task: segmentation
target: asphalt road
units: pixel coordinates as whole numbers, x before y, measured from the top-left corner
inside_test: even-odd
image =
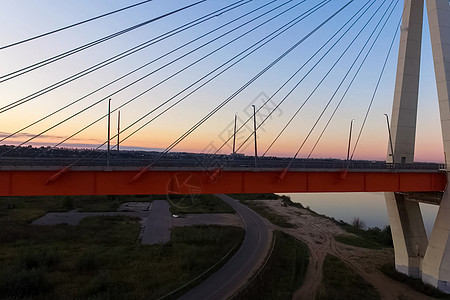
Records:
[[[155,244],[166,243],[170,241],[170,235],[172,224],[172,216],[169,210],[169,203],[165,200],[154,200],[149,214],[147,218],[144,223],[145,229],[143,232],[142,240],[142,244],[152,245]]]
[[[227,299],[244,284],[250,277],[253,272],[258,266],[258,262],[263,258],[270,243],[269,235],[269,231],[263,219],[257,214],[247,207],[241,204],[238,201],[222,194],[217,196],[234,208],[241,218],[243,222],[246,233],[242,246],[228,262],[202,283],[178,299],[187,300],[212,299]]]

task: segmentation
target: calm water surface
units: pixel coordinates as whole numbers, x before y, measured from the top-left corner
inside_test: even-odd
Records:
[[[292,201],[302,203],[305,207],[308,206],[314,211],[318,213],[333,217],[338,220],[342,220],[350,224],[354,218],[358,217],[363,220],[368,227],[377,227],[382,228],[389,224],[386,206],[384,198],[384,193],[321,193],[307,194],[304,193],[300,194],[286,194],[291,197]],[[428,237],[430,235],[436,216],[438,210],[438,206],[434,205],[420,203],[420,205]]]

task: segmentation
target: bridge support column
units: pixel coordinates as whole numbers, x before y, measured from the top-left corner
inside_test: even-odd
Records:
[[[402,22],[397,71],[393,105],[391,121],[392,141],[392,149],[388,146],[387,162],[396,163],[412,163],[414,159],[416,125],[420,68],[420,63],[422,36],[424,0],[409,0],[404,2],[404,13]],[[394,244],[396,269],[400,272],[416,278],[421,277],[421,261],[428,243],[420,208],[418,203],[405,200],[403,195],[391,193],[385,193],[387,207]]]
[[[447,293],[450,293],[450,213],[450,191],[447,189],[443,196],[430,240],[422,265],[422,279],[424,282],[432,285]]]
[[[447,172],[449,172],[450,148],[450,39],[450,2],[447,0],[426,0],[434,62],[435,75],[438,94],[441,123]],[[427,250],[422,265],[422,277],[423,281],[432,285],[445,292],[450,293],[450,193],[447,180],[447,188],[443,196]]]
[[[400,272],[412,277],[421,278],[421,263],[428,243],[419,203],[405,200],[403,195],[392,193],[385,193],[385,196],[391,229],[394,244],[395,260],[396,269]]]

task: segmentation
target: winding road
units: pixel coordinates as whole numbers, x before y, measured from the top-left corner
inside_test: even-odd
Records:
[[[226,195],[220,194],[218,197],[231,206],[238,213],[242,220],[246,231],[245,238],[240,248],[230,260],[216,272],[199,285],[178,299],[187,300],[210,299],[226,299],[233,295],[241,286],[243,286],[260,265],[270,247],[271,234],[265,221],[256,213],[236,200]]]

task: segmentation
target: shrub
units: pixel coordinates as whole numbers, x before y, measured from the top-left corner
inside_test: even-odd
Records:
[[[103,273],[97,276],[92,280],[87,283],[83,288],[81,292],[83,298],[94,299],[124,299],[119,295],[123,295],[130,290],[128,285],[121,281],[113,280],[108,273]]]
[[[69,210],[73,210],[75,207],[75,205],[74,200],[70,197],[64,197],[63,199],[63,203],[62,205],[63,209],[69,211]]]
[[[363,299],[367,300],[372,299],[380,299],[380,295],[376,289],[359,275],[345,263],[337,257],[327,254],[324,261],[322,269],[323,271],[323,276],[322,283],[317,292],[316,300],[334,299],[332,300],[341,299]]]
[[[283,203],[284,203],[289,206],[293,206],[301,209],[304,209],[304,207],[301,203],[293,202],[292,201],[290,197],[285,195],[283,195],[279,197],[281,198],[281,199]]]
[[[352,226],[353,226],[358,229],[364,229],[366,226],[365,222],[358,217],[354,217],[353,221],[352,222]]]
[[[96,253],[90,251],[82,254],[78,259],[75,264],[75,269],[79,272],[90,272],[97,271],[101,265],[99,257]]]
[[[386,226],[382,229],[375,227],[369,228],[365,230],[355,227],[344,222],[340,223],[340,224],[344,230],[348,232],[356,235],[364,239],[371,241],[380,245],[384,247],[393,247],[392,236],[390,226]]]
[[[41,268],[23,269],[16,265],[15,266],[11,266],[1,271],[0,276],[0,295],[5,298],[18,299],[31,296],[36,296],[44,293],[51,287],[46,276],[46,272],[45,268]]]
[[[396,270],[393,264],[386,264],[379,269],[386,275],[391,278],[395,280],[406,284],[413,289],[421,293],[431,297],[438,298],[443,298],[448,299],[449,295],[442,292],[436,288],[428,284],[423,283],[421,279],[417,278],[413,278],[401,273]]]
[[[38,250],[28,250],[22,253],[16,258],[15,265],[21,268],[29,270],[43,267],[50,268],[56,265],[60,262],[60,257],[55,249],[40,249]]]

